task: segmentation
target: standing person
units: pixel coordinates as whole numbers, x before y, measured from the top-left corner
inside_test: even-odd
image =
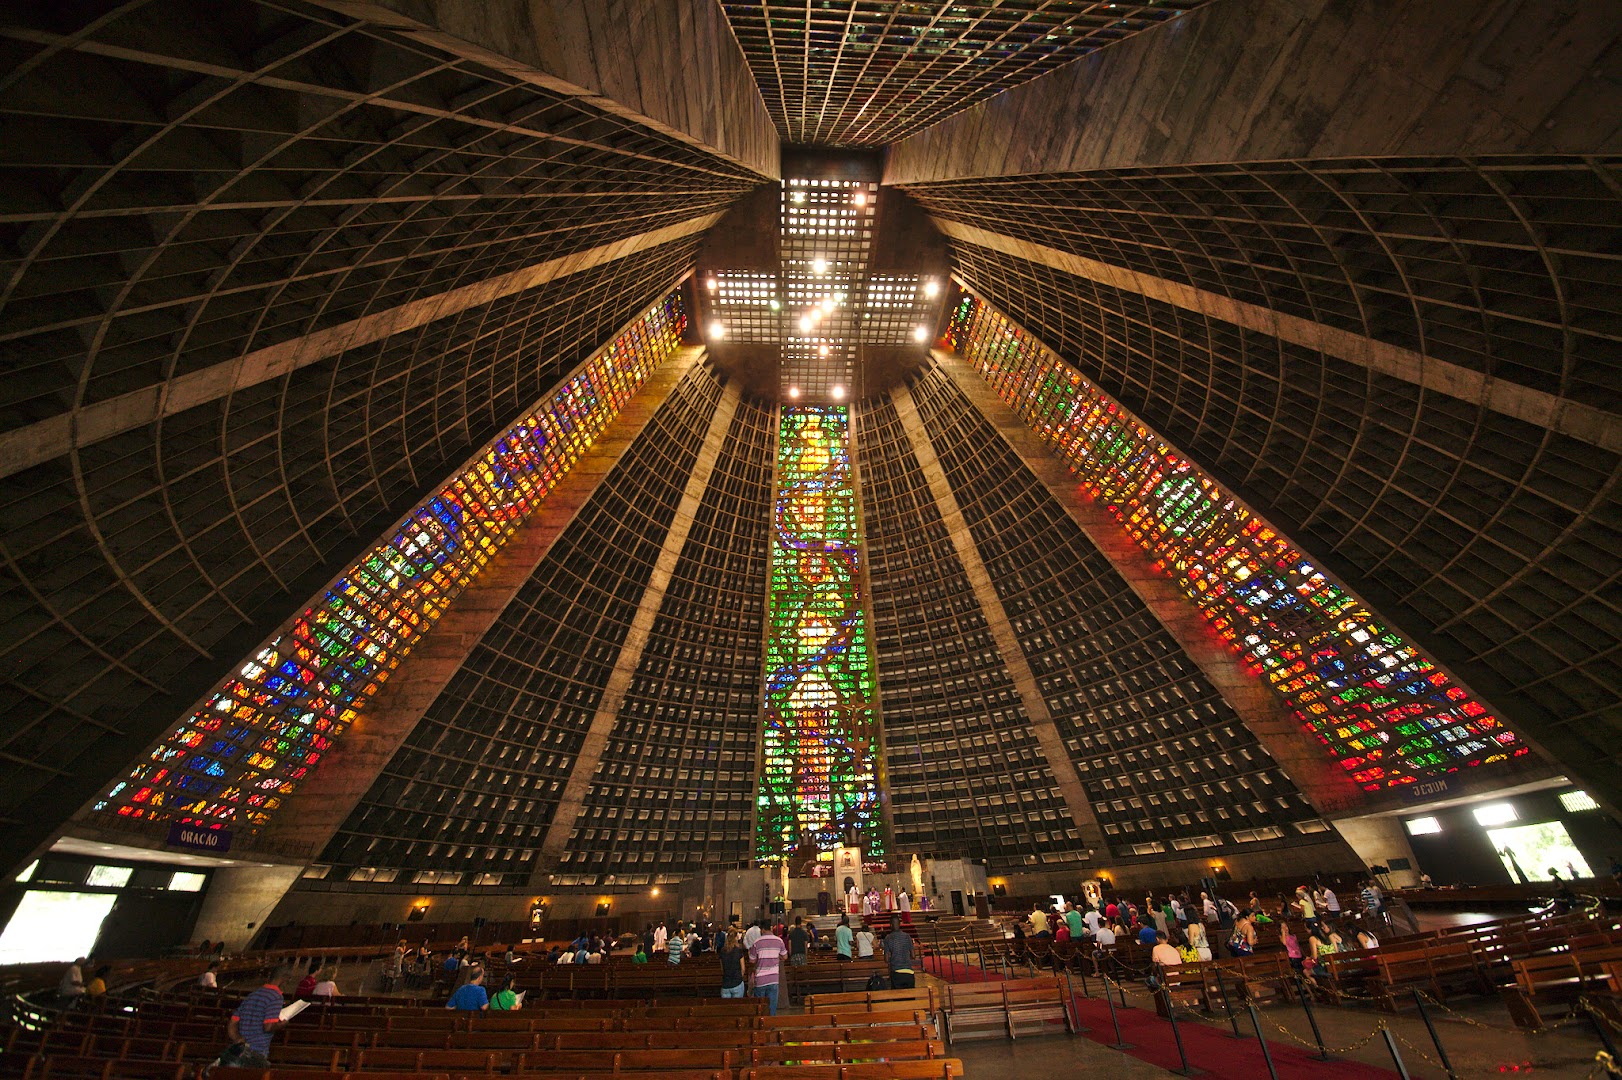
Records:
[[[1329,884],[1324,884],[1322,892],[1322,898],[1325,917],[1333,923],[1338,922],[1342,916],[1342,910],[1340,902],[1335,892]]]
[[[403,977],[405,963],[407,952],[407,942],[400,938],[395,949],[385,964],[383,976],[385,991],[392,991],[397,988]]]
[[[685,943],[685,939],[678,926],[675,932],[669,934],[666,941],[667,958],[669,965],[678,965],[682,962]]]
[[[1033,904],[1033,908],[1029,916],[1033,935],[1039,937],[1049,934],[1048,916],[1039,903]]]
[[[228,1025],[228,1035],[237,1050],[234,1055],[228,1050],[226,1055],[231,1055],[230,1064],[237,1067],[268,1068],[271,1040],[285,1002],[277,980],[263,985],[248,995],[233,1012]]]
[[[653,930],[652,952],[656,953],[662,951],[666,948],[668,939],[668,932],[664,923],[660,922]]]
[[[857,914],[861,904],[861,895],[853,881],[847,890],[846,899],[846,913],[849,915]]]
[[[295,991],[295,998],[300,999],[308,998],[313,992],[315,986],[318,981],[317,975],[321,966],[320,961],[315,961],[310,964],[306,973],[297,985]]]
[[[733,929],[727,935],[722,947],[718,951],[721,967],[721,998],[741,998],[745,997],[746,983],[744,966],[747,953],[742,944],[742,935]]]
[[[913,942],[911,936],[901,930],[901,922],[897,916],[890,919],[890,933],[884,937],[882,947],[890,971],[890,989],[910,989],[915,987]]]
[[[853,938],[848,916],[842,916],[835,931],[835,946],[837,958],[842,961],[848,961],[852,960],[851,950]]]
[[[855,940],[858,958],[870,959],[874,956],[875,936],[870,928],[865,925],[857,932]]]
[[[466,1011],[486,1011],[489,1007],[488,991],[483,986],[483,972],[479,971],[472,979],[456,989],[447,1002],[446,1009]]]
[[[763,922],[758,921],[749,924],[743,934],[742,941],[743,945],[746,950],[750,949],[761,934],[764,926]]]
[[[762,933],[748,951],[753,977],[753,996],[766,998],[768,1004],[768,1011],[771,1016],[777,1015],[781,959],[789,952],[783,940],[770,930],[763,919],[761,927]]]
[[[489,997],[488,1008],[492,1011],[516,1011],[522,1008],[515,989],[516,978],[508,975],[503,981],[501,989],[495,994]]]
[[[803,925],[803,918],[797,915],[794,920],[794,925],[788,932],[789,961],[792,966],[802,967],[807,965],[808,957],[809,935]]]
[[[1084,935],[1086,926],[1082,913],[1075,906],[1069,906],[1063,917],[1069,931],[1069,935],[1072,940],[1080,940]]]
[[[1200,961],[1211,961],[1213,956],[1204,924],[1200,922],[1191,922],[1185,931],[1188,946],[1193,950]]]
[[[1306,926],[1309,932],[1318,924],[1316,907],[1310,894],[1305,886],[1301,886],[1296,889],[1294,902],[1289,905],[1296,909]]]
[[[903,887],[900,891],[897,897],[898,907],[901,913],[909,914],[912,910],[911,899],[907,890]]]

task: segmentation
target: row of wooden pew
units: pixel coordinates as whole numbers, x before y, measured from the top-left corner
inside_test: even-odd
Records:
[[[515,972],[522,987],[535,985],[543,997],[580,998],[586,996],[629,997],[644,995],[670,996],[689,995],[712,997],[718,993],[721,983],[719,962],[712,957],[702,956],[673,965],[657,957],[645,964],[611,963],[596,965],[538,965],[532,969],[519,964]],[[785,965],[780,969],[782,990],[788,1002],[797,1002],[814,991],[847,992],[865,988],[874,977],[885,978],[889,969],[881,957],[843,961],[817,954],[804,966]]]
[[[931,1009],[831,1009],[795,1016],[764,1016],[759,998],[701,1004],[636,1003],[624,1008],[541,1007],[513,1013],[461,1013],[438,1008],[337,1003],[307,1009],[276,1038],[273,1070],[215,1070],[221,1080],[261,1078],[308,1080],[351,1075],[378,1080],[399,1076],[502,1077],[536,1080],[565,1076],[601,1078],[629,1074],[660,1080],[830,1078],[873,1080],[940,1080],[963,1077],[961,1062],[946,1055]],[[145,1003],[123,1011],[66,1013],[46,1031],[8,1033],[0,1071],[34,1080],[114,1080],[183,1080],[223,1047],[226,1010],[185,1001]]]
[[[1538,1004],[1569,1003],[1580,995],[1598,1001],[1622,995],[1622,920],[1581,912],[1561,916],[1517,917],[1469,927],[1435,931],[1387,940],[1377,949],[1342,952],[1323,957],[1304,981],[1283,954],[1269,954],[1165,967],[1156,972],[1172,1005],[1215,1010],[1226,996],[1232,1003],[1308,993],[1318,1001],[1333,1003],[1369,1002],[1391,1011],[1413,1004],[1415,991],[1441,1003],[1459,995],[1501,996],[1515,1022],[1535,1028],[1545,1025]]]

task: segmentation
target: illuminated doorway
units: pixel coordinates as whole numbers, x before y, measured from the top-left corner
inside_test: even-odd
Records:
[[[1487,835],[1514,882],[1552,881],[1556,871],[1564,880],[1591,877],[1592,871],[1561,822],[1545,822],[1513,827],[1487,830]]]

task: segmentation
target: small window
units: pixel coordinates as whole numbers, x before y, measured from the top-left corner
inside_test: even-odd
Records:
[[[1558,797],[1564,809],[1570,813],[1598,810],[1600,805],[1586,792],[1580,790],[1563,793]]]
[[[18,874],[15,880],[20,883],[25,883],[31,880],[39,866],[39,862],[37,859],[33,861]]]
[[[1438,834],[1443,831],[1439,821],[1436,817],[1422,817],[1408,820],[1405,824],[1408,831],[1411,835],[1421,835]]]
[[[207,875],[203,873],[187,872],[175,872],[168,883],[168,891],[197,892],[201,891],[207,879]]]
[[[120,888],[128,884],[134,868],[105,865],[95,865],[89,873],[86,884],[95,887]]]
[[[1497,803],[1475,808],[1472,812],[1477,823],[1485,827],[1491,827],[1503,825],[1518,820],[1518,814],[1514,806],[1508,803]]]

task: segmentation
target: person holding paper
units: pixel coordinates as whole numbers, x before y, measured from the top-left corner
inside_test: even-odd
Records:
[[[515,1011],[521,1009],[523,995],[515,992],[516,978],[509,976],[504,981],[501,989],[489,997],[488,1005],[489,1011]]]
[[[243,1067],[269,1067],[270,1046],[275,1027],[283,1021],[284,997],[278,984],[271,981],[249,994],[239,1005],[229,1020],[228,1035],[232,1042],[246,1047],[229,1063]]]

